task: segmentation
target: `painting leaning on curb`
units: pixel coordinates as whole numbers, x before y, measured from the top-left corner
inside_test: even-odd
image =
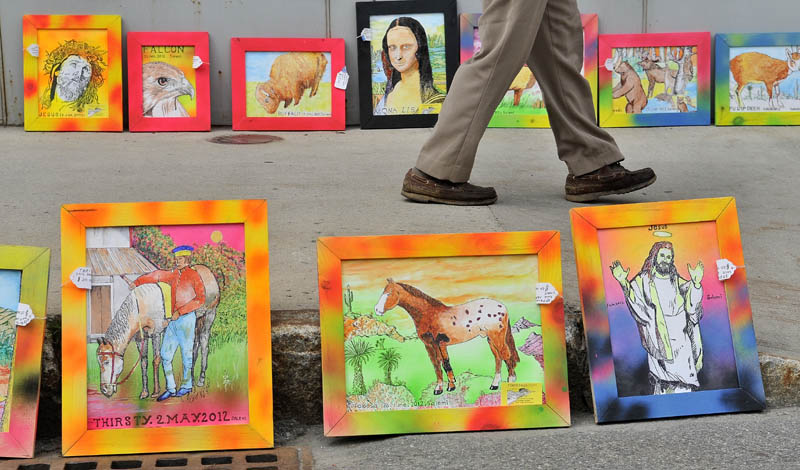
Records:
[[[595,407],[596,421],[603,422],[763,409],[764,395],[747,292],[735,204],[732,198],[719,198],[572,209],[571,215]],[[713,269],[722,263],[733,263],[735,271],[728,280]]]

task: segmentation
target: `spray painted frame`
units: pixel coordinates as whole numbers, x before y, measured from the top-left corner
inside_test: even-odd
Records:
[[[759,34],[716,34],[715,39],[715,123],[720,126],[733,125],[800,125],[800,110],[794,111],[771,112],[767,111],[743,112],[731,111],[730,104],[732,100],[731,93],[735,93],[730,86],[730,72],[731,49],[749,47],[753,48],[779,46],[783,49],[800,46],[800,33],[763,33]]]
[[[8,431],[0,433],[0,457],[33,457],[34,450],[39,400],[42,349],[46,319],[46,309],[49,273],[50,248],[19,246],[0,246],[0,269],[4,269],[21,271],[20,296],[20,303],[29,304],[35,317],[27,326],[17,326],[15,349],[9,391],[6,406],[10,406],[9,411]]]
[[[326,436],[412,433],[569,426],[570,418],[566,359],[563,300],[560,295],[548,305],[540,305],[543,349],[545,403],[508,406],[481,406],[465,408],[399,409],[376,411],[348,411],[345,360],[345,335],[342,279],[344,262],[355,260],[381,260],[506,255],[536,255],[538,260],[538,282],[550,282],[560,294],[562,289],[559,233],[554,231],[526,232],[348,237],[322,237],[317,242],[322,343],[324,432]]]
[[[230,200],[224,201],[149,202],[136,203],[72,204],[63,206],[61,212],[62,246],[62,346],[63,388],[62,451],[65,456],[259,448],[273,447],[272,390],[267,223],[267,205],[265,200]],[[247,336],[249,422],[245,424],[207,425],[172,427],[87,430],[87,292],[75,286],[70,279],[70,274],[79,267],[87,266],[86,231],[88,227],[123,227],[147,225],[243,224],[245,237]]]
[[[122,131],[123,124],[121,37],[121,17],[117,15],[24,15],[23,20],[23,46],[25,50],[23,60],[25,101],[24,126],[26,131]],[[96,65],[98,70],[102,69],[99,75],[95,75],[93,70],[88,84],[77,100],[85,96],[88,90],[103,87],[107,88],[107,109],[89,107],[93,103],[101,104],[98,96],[95,100],[89,99],[85,102],[80,101],[75,111],[86,116],[59,117],[57,111],[53,117],[40,117],[40,107],[44,105],[42,99],[45,94],[39,87],[40,74],[39,63],[43,58],[46,67],[48,58],[44,55],[56,52],[46,47],[39,47],[41,33],[46,33],[50,30],[72,31],[75,35],[82,30],[86,34],[98,33],[105,38],[102,47],[72,40],[61,43],[57,49],[65,48],[62,55],[87,57],[84,61]],[[50,88],[54,86],[56,73],[62,69],[61,65],[51,69],[51,79]],[[107,116],[92,117],[97,111]],[[72,106],[73,101],[59,109]],[[31,54],[35,49],[37,56]]]
[[[127,37],[128,79],[128,105],[129,127],[130,132],[177,131],[210,131],[211,123],[210,115],[209,36],[207,32],[128,32]],[[194,48],[194,55],[203,62],[198,68],[194,69],[194,85],[195,117],[144,117],[143,112],[143,47],[153,47],[186,46]]]
[[[593,395],[595,419],[598,423],[607,422],[757,410],[765,408],[765,398],[749,301],[736,206],[733,197],[636,204],[571,209],[570,213]],[[738,385],[727,388],[700,389],[687,393],[655,394],[621,394],[620,371],[611,314],[612,309],[625,308],[625,300],[618,306],[609,295],[612,289],[618,290],[620,286],[609,285],[609,265],[600,258],[608,258],[609,253],[601,254],[602,231],[609,229],[654,229],[653,236],[665,226],[688,226],[702,223],[710,225],[711,241],[701,246],[715,245],[719,258],[729,260],[738,267],[729,280],[717,281],[715,265],[707,266],[702,283],[704,288],[715,285],[720,296],[702,297],[702,302],[713,301],[720,305],[730,332],[727,340],[731,346],[728,362]],[[621,338],[628,345],[643,349],[644,341],[640,334]],[[711,336],[724,336],[716,330],[705,330]],[[676,258],[681,248],[676,246],[673,251]],[[707,357],[703,360],[708,364],[711,358]],[[682,265],[678,272],[686,272]]]

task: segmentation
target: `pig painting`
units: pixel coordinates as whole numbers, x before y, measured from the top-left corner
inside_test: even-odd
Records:
[[[317,93],[321,81],[328,65],[328,61],[323,53],[317,52],[289,52],[277,56],[272,63],[269,75],[269,80],[257,84],[255,90],[255,100],[269,114],[275,114],[282,102],[285,109],[292,105],[296,106],[300,103],[306,90],[310,90],[308,97],[314,97]]]

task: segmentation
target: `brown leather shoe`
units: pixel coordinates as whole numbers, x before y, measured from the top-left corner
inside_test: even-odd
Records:
[[[568,175],[565,184],[566,199],[573,202],[586,202],[595,200],[602,196],[628,193],[648,186],[657,180],[653,169],[648,168],[632,171],[627,170],[619,163],[613,163],[588,174],[580,176]]]
[[[430,202],[453,205],[488,205],[494,203],[497,199],[497,195],[493,187],[482,187],[466,183],[455,183],[434,178],[413,167],[406,174],[403,182],[401,194],[412,201],[421,202]]]

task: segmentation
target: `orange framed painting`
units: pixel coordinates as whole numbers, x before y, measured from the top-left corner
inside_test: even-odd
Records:
[[[570,426],[564,324],[559,233],[554,231],[319,238],[317,242],[322,345],[324,435],[340,436]],[[552,296],[539,299],[542,288]]]
[[[265,200],[162,202],[66,205],[62,207],[62,325],[63,397],[62,450],[65,456],[260,448],[273,446],[267,222],[267,205]]]
[[[24,15],[23,20],[24,121],[25,131],[121,131],[123,123],[122,110],[121,19],[119,15]]]
[[[49,248],[0,245],[0,457],[33,457],[37,421],[42,350],[45,329],[50,253]]]
[[[731,197],[577,208],[570,211],[596,422],[608,422],[761,410],[766,404],[750,304],[735,200]]]

